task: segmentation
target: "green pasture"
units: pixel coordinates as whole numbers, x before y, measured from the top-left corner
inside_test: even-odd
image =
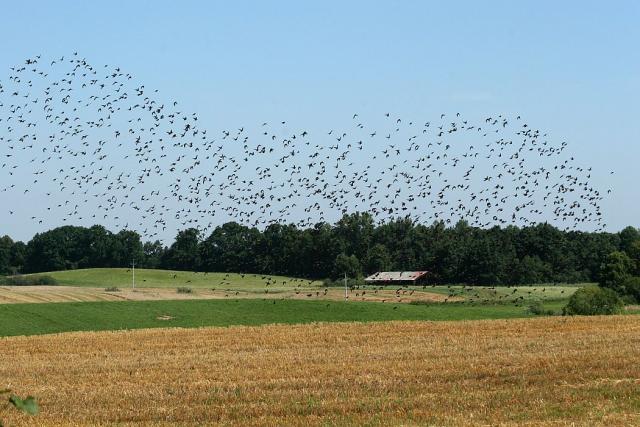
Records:
[[[213,326],[309,323],[314,322],[362,322],[400,320],[416,320],[429,321],[515,318],[532,316],[524,306],[506,305],[472,305],[460,303],[444,303],[417,305],[370,302],[341,302],[317,300],[281,300],[241,299],[237,300],[182,300],[62,303],[12,304],[0,305],[0,336],[31,335],[76,331],[90,331],[172,327],[182,327],[187,328]],[[545,306],[550,309],[559,310],[563,304],[556,303]]]

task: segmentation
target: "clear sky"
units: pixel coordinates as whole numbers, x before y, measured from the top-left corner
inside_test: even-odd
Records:
[[[468,115],[517,114],[569,144],[580,162],[594,167],[593,184],[614,191],[601,205],[611,232],[628,225],[640,226],[640,127],[640,3],[635,1],[571,1],[487,2],[370,1],[275,1],[271,2],[211,1],[10,2],[3,5],[0,26],[3,45],[0,60],[0,82],[10,67],[33,55],[64,55],[76,51],[94,63],[116,64],[200,116],[203,128],[222,129],[280,119],[303,124],[338,122],[356,112],[375,114],[391,111],[400,116],[432,118],[442,112],[460,111]],[[12,230],[0,231],[25,240],[40,229],[35,224],[26,223]],[[0,212],[0,225],[6,220]]]

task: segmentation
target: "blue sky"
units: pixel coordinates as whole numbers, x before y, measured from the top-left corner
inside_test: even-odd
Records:
[[[341,122],[356,112],[375,115],[390,111],[402,117],[433,117],[443,112],[462,112],[468,115],[517,114],[560,140],[566,140],[581,163],[594,166],[593,184],[614,190],[602,206],[611,232],[628,225],[640,226],[640,168],[636,167],[640,153],[640,102],[640,3],[633,1],[605,2],[500,1],[474,2],[383,1],[259,2],[172,1],[43,2],[12,2],[4,5],[0,24],[4,52],[0,58],[0,82],[8,68],[35,54],[62,55],[77,51],[92,62],[119,65],[149,86],[160,88],[169,99],[177,99],[191,111],[197,111],[205,128],[223,129],[270,120],[285,120],[303,125]],[[39,228],[29,223],[9,234],[28,239]]]

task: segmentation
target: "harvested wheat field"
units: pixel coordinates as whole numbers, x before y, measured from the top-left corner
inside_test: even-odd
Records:
[[[39,398],[42,413],[33,418],[13,411],[2,414],[8,425],[95,425],[139,423],[154,425],[218,424],[235,425],[420,425],[518,424],[541,425],[640,425],[640,315],[604,317],[452,322],[398,322],[359,324],[314,324],[310,325],[146,330],[123,332],[71,333],[33,337],[17,337],[0,339],[0,379],[20,395],[33,394]]]

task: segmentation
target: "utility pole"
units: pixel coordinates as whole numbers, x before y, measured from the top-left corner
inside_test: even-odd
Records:
[[[133,259],[132,262],[132,287],[135,291],[135,259]]]
[[[345,301],[349,300],[348,299],[348,292],[347,279],[347,275],[345,271],[344,275],[344,279],[345,293]]]

